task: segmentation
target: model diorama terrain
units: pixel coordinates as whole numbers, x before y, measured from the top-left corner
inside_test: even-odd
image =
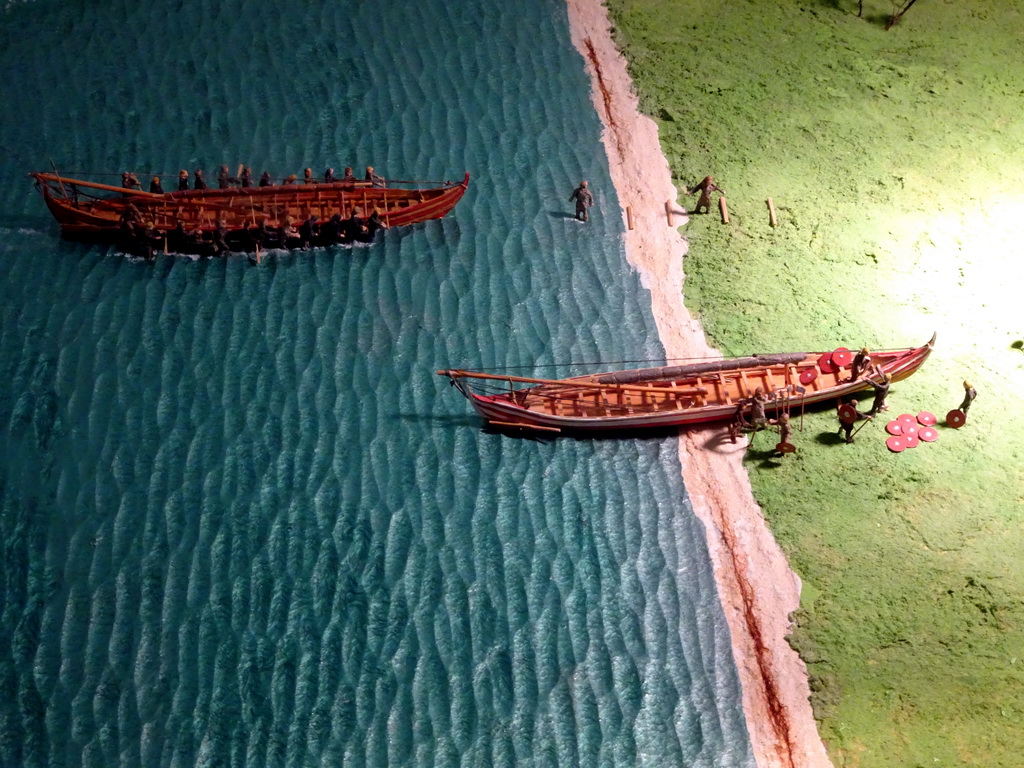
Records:
[[[710,174],[727,193],[729,224],[716,209],[688,218],[685,301],[724,355],[813,347],[833,337],[878,349],[937,332],[936,352],[917,376],[892,386],[890,416],[927,411],[940,415],[934,444],[896,454],[886,447],[885,417],[865,425],[851,445],[840,440],[835,412],[812,414],[792,437],[797,453],[780,458],[770,436],[755,435],[746,458],[756,497],[804,586],[792,642],[809,666],[814,714],[835,766],[943,765],[1018,766],[1024,750],[1024,538],[1024,416],[1020,407],[1024,373],[1019,291],[1024,279],[1023,125],[1019,115],[1024,73],[1019,64],[1020,7],[1007,0],[915,4],[888,30],[897,2],[646,2],[611,0],[608,5],[644,111],[658,122],[663,149],[681,194]],[[942,420],[963,399],[965,379],[979,392],[965,425],[951,429]]]

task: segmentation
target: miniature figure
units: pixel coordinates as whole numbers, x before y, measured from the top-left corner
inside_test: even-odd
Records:
[[[838,407],[840,426],[837,435],[843,435],[845,432],[845,442],[849,444],[854,442],[854,426],[857,421],[866,420],[871,420],[874,416],[862,413],[857,410],[858,400],[851,400],[846,406],[841,405]]]
[[[884,404],[890,388],[892,377],[891,373],[884,373],[878,383],[868,378],[868,381],[874,389],[874,399],[871,407],[868,412],[871,417],[878,412],[888,410],[888,406]]]
[[[692,213],[700,213],[703,207],[705,213],[709,212],[710,208],[710,193],[717,191],[724,197],[726,192],[715,184],[712,176],[707,176],[703,180],[693,187],[688,190],[688,194],[693,195],[700,191],[700,196],[696,207]]]
[[[965,417],[978,393],[976,391],[972,386],[970,382],[965,380],[963,384],[965,392],[964,399],[958,409],[964,413]]]
[[[871,369],[873,364],[870,355],[870,351],[867,347],[863,347],[855,356],[852,362],[851,369],[851,376],[850,381],[853,381],[867,374]]]
[[[570,196],[569,201],[575,200],[575,218],[580,221],[587,222],[589,218],[588,209],[594,205],[592,193],[589,190],[587,181],[583,180]]]

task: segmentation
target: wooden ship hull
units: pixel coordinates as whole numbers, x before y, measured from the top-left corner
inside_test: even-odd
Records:
[[[765,411],[769,414],[838,400],[872,388],[866,376],[852,380],[848,364],[837,368],[822,362],[831,353],[797,353],[710,360],[684,365],[611,372],[554,380],[481,373],[453,369],[438,371],[469,400],[476,411],[491,426],[506,429],[594,433],[675,428],[728,422],[750,413],[749,399],[759,387],[768,398]],[[887,372],[895,382],[907,378],[921,367],[934,347],[935,336],[919,347],[871,352],[875,380]]]
[[[462,199],[471,178],[467,172],[461,183],[447,182],[440,186],[423,188],[378,187],[366,182],[344,182],[282,185],[259,187],[175,191],[157,194],[64,177],[56,173],[36,173],[29,174],[66,238],[116,243],[124,232],[123,220],[132,205],[141,221],[158,233],[168,233],[181,226],[186,230],[209,235],[222,225],[229,235],[246,232],[266,223],[276,227],[290,218],[296,226],[312,214],[324,222],[336,214],[347,220],[355,211],[368,218],[375,210],[385,225],[392,228],[444,217]]]

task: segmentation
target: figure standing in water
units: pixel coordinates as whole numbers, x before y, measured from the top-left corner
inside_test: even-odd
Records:
[[[713,177],[709,175],[696,185],[688,190],[689,195],[700,193],[697,205],[693,212],[694,214],[701,213],[701,208],[707,214],[710,210],[710,194],[717,191],[724,197],[726,192],[716,185],[715,185]]]
[[[575,201],[575,218],[580,221],[587,222],[589,218],[588,209],[594,205],[593,196],[588,187],[588,182],[584,179],[570,196],[568,201]]]

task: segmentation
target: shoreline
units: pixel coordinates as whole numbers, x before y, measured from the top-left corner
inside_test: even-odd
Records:
[[[819,736],[809,702],[810,693],[806,667],[785,639],[790,630],[789,614],[799,607],[800,583],[774,539],[753,496],[743,461],[747,441],[732,444],[711,430],[692,430],[680,434],[679,450],[684,482],[696,514],[704,524],[719,594],[730,631],[733,654],[741,684],[743,709],[754,756],[759,768],[817,768],[831,765]],[[640,114],[625,60],[614,45],[606,8],[600,0],[567,0],[571,41],[583,57],[592,85],[592,98],[604,127],[602,137],[625,222],[629,208],[635,229],[624,234],[627,258],[651,294],[653,314],[668,358],[718,355],[708,345],[699,322],[690,316],[682,302],[683,260],[688,245],[676,227],[685,220],[653,120]],[[674,222],[668,223],[670,205]]]

